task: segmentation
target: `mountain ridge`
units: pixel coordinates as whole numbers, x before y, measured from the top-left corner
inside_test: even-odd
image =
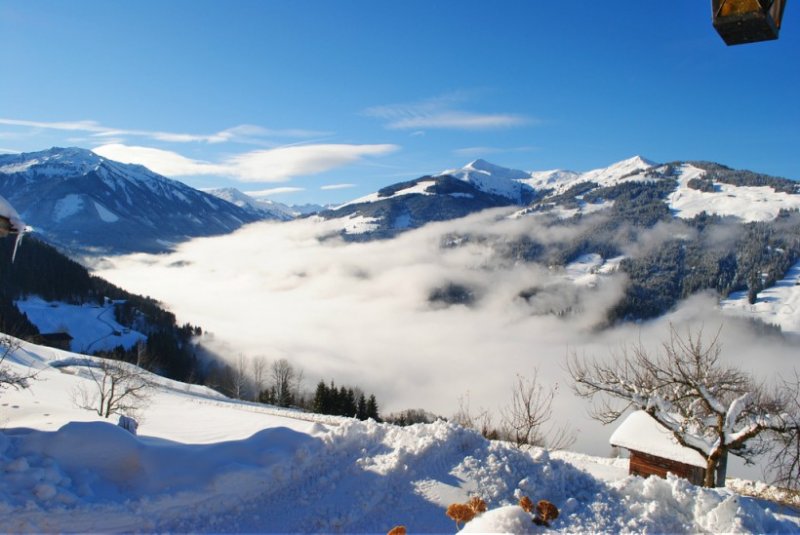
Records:
[[[31,227],[49,242],[80,254],[115,254],[129,252],[162,252],[188,238],[228,233],[245,224],[262,218],[228,202],[153,172],[142,166],[116,162],[77,147],[61,148],[55,147],[44,151],[12,155],[0,155],[0,194],[7,198]]]

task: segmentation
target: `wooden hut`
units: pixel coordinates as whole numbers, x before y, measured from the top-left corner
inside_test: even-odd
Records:
[[[664,478],[668,472],[683,478],[697,485],[703,485],[706,469],[706,461],[702,455],[696,451],[679,444],[671,432],[644,411],[636,411],[627,417],[611,436],[610,441],[611,445],[629,450],[630,454],[629,474],[645,477],[653,475]]]
[[[73,338],[68,332],[56,332],[54,333],[43,333],[36,336],[32,337],[31,342],[41,345],[69,351],[71,348],[71,343]]]

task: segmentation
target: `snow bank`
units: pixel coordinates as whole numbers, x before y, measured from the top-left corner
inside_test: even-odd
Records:
[[[313,416],[215,397],[206,389],[166,380],[158,382],[136,436],[69,403],[70,391],[86,380],[81,371],[85,361],[71,353],[25,344],[4,362],[17,371],[30,364],[40,371],[28,390],[2,392],[1,414],[5,424],[0,434],[0,532],[349,532],[384,532],[401,523],[412,532],[454,532],[457,526],[444,514],[448,505],[481,495],[491,510],[464,527],[467,532],[542,532],[516,504],[522,495],[551,501],[562,511],[551,532],[800,532],[800,515],[726,490],[702,489],[676,478],[646,480],[625,475],[624,461],[536,449],[521,451],[505,443],[487,441],[477,433],[443,421],[406,427],[336,418],[327,423],[300,421]]]
[[[372,422],[351,421],[334,428],[316,427],[310,434],[283,428],[266,429],[247,439],[207,445],[190,445],[131,435],[117,426],[100,422],[71,423],[54,432],[12,430],[0,435],[0,514],[0,531],[117,531],[138,530],[211,532],[385,532],[394,525],[405,524],[411,532],[453,532],[456,525],[444,514],[447,504],[481,495],[492,509],[466,526],[465,532],[542,532],[516,504],[521,495],[553,501],[562,512],[551,529],[566,532],[796,532],[800,527],[796,518],[782,518],[760,502],[724,491],[698,488],[683,480],[628,477],[615,483],[602,482],[566,462],[551,458],[544,450],[520,451],[506,444],[486,441],[478,434],[445,422],[401,428]]]

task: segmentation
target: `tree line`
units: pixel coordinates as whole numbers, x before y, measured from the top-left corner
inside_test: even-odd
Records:
[[[98,277],[91,275],[84,266],[66,257],[53,247],[32,236],[26,236],[13,263],[4,249],[0,255],[0,331],[22,339],[32,339],[40,332],[15,305],[14,301],[35,295],[47,301],[58,301],[71,304],[104,304],[107,299],[118,302],[114,307],[115,319],[122,325],[147,335],[147,351],[151,358],[152,370],[169,378],[184,381],[201,381],[204,371],[197,354],[193,339],[203,333],[201,328],[187,324],[180,326],[173,313],[164,310],[154,299],[130,293]],[[99,353],[120,360],[136,362],[138,349],[120,347],[113,350]],[[0,243],[6,250],[11,246],[6,237]]]

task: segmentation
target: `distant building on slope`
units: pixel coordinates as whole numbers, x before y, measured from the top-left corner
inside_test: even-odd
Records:
[[[30,341],[37,344],[67,351],[71,350],[71,343],[73,338],[68,332],[56,332],[52,333],[44,333],[34,336]]]
[[[698,452],[679,444],[670,431],[664,427],[644,411],[636,411],[628,416],[610,437],[611,446],[624,448],[630,451],[630,474],[645,477],[653,475],[664,478],[668,472],[686,479],[696,485],[703,485],[706,469],[706,461]]]

